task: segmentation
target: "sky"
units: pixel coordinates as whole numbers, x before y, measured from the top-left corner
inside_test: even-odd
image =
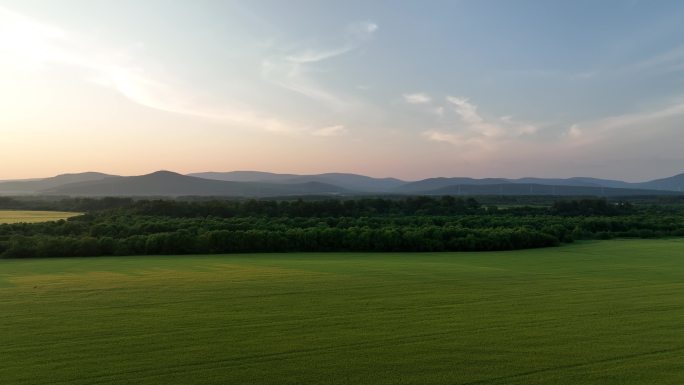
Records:
[[[411,180],[439,176],[502,177],[561,177],[584,176],[640,181],[684,173],[684,1],[587,1],[521,0],[381,1],[262,1],[0,0],[0,179],[45,177],[67,172],[98,171],[122,175],[140,175],[162,169],[183,172],[250,170],[293,173],[350,172],[379,177],[391,176]]]

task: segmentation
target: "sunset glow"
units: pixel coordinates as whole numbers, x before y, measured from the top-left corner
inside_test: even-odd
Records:
[[[684,66],[682,4],[675,2],[536,3],[448,2],[394,4],[353,2],[328,5],[306,2],[179,2],[170,8],[165,1],[71,1],[0,1],[0,130],[2,140],[0,179],[37,177],[91,170],[132,176],[164,168],[181,172],[247,170],[305,173],[338,171],[414,179],[436,176],[590,176],[642,180],[682,172],[684,105],[681,83]],[[580,19],[569,20],[559,15],[576,12]]]

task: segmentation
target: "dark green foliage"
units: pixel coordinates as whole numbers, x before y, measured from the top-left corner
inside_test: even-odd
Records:
[[[574,216],[581,215],[614,215],[627,214],[633,212],[633,206],[627,202],[622,202],[610,203],[603,199],[583,199],[581,200],[557,201],[552,206],[552,211],[557,214]]]
[[[618,237],[654,238],[684,234],[684,213],[681,206],[634,206],[628,203],[610,202],[599,199],[555,202],[551,207],[484,207],[474,198],[463,199],[448,196],[439,198],[415,197],[400,199],[367,198],[354,200],[271,201],[267,200],[190,202],[169,200],[137,201],[114,198],[99,200],[86,199],[64,201],[59,204],[94,208],[88,214],[57,222],[0,225],[0,257],[11,258],[116,255],[193,254],[220,253],[344,251],[487,251],[547,247],[582,239],[608,239]]]

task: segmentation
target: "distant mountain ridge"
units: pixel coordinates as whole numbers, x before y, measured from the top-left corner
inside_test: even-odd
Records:
[[[159,171],[150,174],[137,176],[118,176],[95,172],[64,174],[49,178],[17,180],[0,182],[0,195],[53,195],[76,196],[190,196],[270,197],[301,195],[360,195],[367,194],[424,195],[570,195],[614,196],[679,194],[684,193],[684,173],[670,177],[637,183],[587,177],[559,178],[539,178],[529,177],[516,179],[498,178],[471,178],[465,177],[443,178],[431,178],[411,182],[393,178],[375,178],[351,173],[329,173],[308,175],[282,174],[254,171],[211,172],[183,175],[169,171]]]
[[[327,194],[333,194],[348,193],[345,189],[336,186],[313,182],[292,184],[281,184],[254,182],[236,182],[212,180],[184,175],[168,171],[159,171],[147,175],[126,177],[116,177],[87,182],[71,183],[43,191],[42,193],[52,195],[87,196],[232,196],[239,197],[253,196],[258,197],[265,196]]]
[[[242,181],[261,182],[284,183],[299,183],[316,182],[336,185],[352,191],[365,192],[387,192],[406,183],[407,182],[394,178],[375,178],[362,175],[347,173],[330,173],[307,175],[285,174],[281,174],[253,171],[233,171],[231,172],[211,172],[187,174],[190,176],[227,181]]]
[[[394,189],[394,192],[401,193],[419,193],[443,188],[447,188],[451,186],[466,185],[485,185],[508,184],[513,183],[503,178],[490,178],[478,179],[463,177],[457,177],[449,178],[439,177],[437,178],[430,178],[414,182],[406,183]]]
[[[683,192],[684,190],[684,173],[683,173],[670,177],[650,181],[636,184],[642,187],[650,189],[667,190]]]
[[[677,195],[677,192],[664,190],[631,189],[607,187],[577,186],[569,185],[564,186],[560,185],[549,185],[526,183],[504,183],[506,184],[454,185],[443,187],[433,190],[421,191],[419,195],[539,195],[562,196],[586,196],[619,197],[651,195]]]
[[[36,194],[43,190],[54,188],[65,184],[101,180],[116,176],[97,172],[84,172],[80,173],[61,174],[54,177],[40,179],[18,180],[0,182],[0,194]]]
[[[232,171],[230,172],[203,172],[186,174],[189,176],[198,177],[206,179],[240,182],[278,182],[301,176],[296,174],[280,174],[268,172],[254,171]]]
[[[452,178],[430,178],[414,182],[409,182],[396,188],[394,192],[403,193],[422,193],[441,188],[446,188],[450,186],[467,185],[524,184],[572,187],[586,187],[603,188],[672,191],[680,192],[684,191],[684,174],[679,174],[674,176],[646,182],[638,182],[634,183],[621,181],[586,177],[575,177],[563,179],[551,178],[536,178],[528,177],[516,179],[496,178],[487,178],[479,179],[458,177]]]
[[[374,178],[356,174],[334,173],[329,173],[309,175],[283,174],[254,171],[234,171],[230,172],[216,172],[187,174],[193,176],[211,179],[230,181],[255,181],[285,183],[291,183],[314,180],[337,185],[353,191],[365,192],[418,193],[444,187],[459,185],[486,185],[511,183],[512,184],[532,184],[558,186],[597,187],[650,190],[684,191],[684,173],[670,177],[644,182],[627,182],[615,180],[586,177],[556,178],[543,178],[527,177],[514,179],[504,178],[488,178],[450,177],[429,178],[417,181],[405,181],[394,178]]]

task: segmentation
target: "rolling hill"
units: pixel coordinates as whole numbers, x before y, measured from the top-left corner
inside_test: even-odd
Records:
[[[442,178],[432,178],[411,182],[407,182],[393,178],[377,178],[347,173],[329,173],[310,175],[284,174],[253,171],[211,172],[183,175],[168,171],[161,171],[150,174],[137,176],[117,176],[95,172],[59,175],[52,178],[0,181],[0,195],[131,196],[210,196],[265,197],[303,195],[328,195],[332,194],[351,195],[359,194],[442,195],[446,194],[465,195],[582,195],[613,196],[678,194],[684,191],[684,174],[639,183],[585,177],[561,178],[537,178],[529,177],[516,179],[496,178],[486,178],[480,179],[464,177]]]
[[[638,190],[639,195],[651,191],[684,191],[684,173],[675,176],[646,182],[633,183],[621,181],[586,177],[575,177],[563,179],[555,178],[538,178],[528,177],[516,179],[494,178],[475,179],[458,177],[454,178],[431,178],[405,184],[397,187],[392,191],[398,193],[423,193],[434,190],[456,186],[478,186],[501,185],[521,185],[525,186],[536,185],[567,187],[575,187],[596,188],[600,190],[585,190],[589,191],[599,191],[603,188],[630,190]],[[509,191],[522,191],[525,187],[521,189],[512,187]],[[571,188],[566,191],[573,191]],[[497,186],[498,190],[502,186]],[[479,189],[483,191],[488,189]],[[552,189],[548,191],[556,191]]]
[[[662,190],[631,189],[604,187],[578,186],[563,186],[523,183],[503,183],[505,184],[456,185],[452,185],[435,189],[414,192],[418,195],[542,195],[565,196],[591,196],[612,197],[655,195],[677,195],[678,192]]]
[[[362,175],[347,173],[329,173],[309,175],[281,174],[252,171],[234,171],[232,172],[212,172],[188,174],[190,176],[226,181],[233,181],[237,182],[241,181],[278,183],[289,184],[309,183],[314,182],[335,185],[351,191],[380,193],[378,192],[389,192],[407,182],[394,178],[375,178]]]
[[[251,182],[233,182],[212,180],[183,175],[168,171],[159,171],[147,175],[126,177],[115,177],[98,180],[66,184],[55,188],[43,190],[42,194],[77,196],[231,196],[240,197],[253,196],[257,197],[270,196],[323,194],[337,194],[349,192],[339,187],[315,182],[292,184],[282,184]]]
[[[229,172],[203,172],[186,174],[189,176],[207,179],[216,180],[238,182],[281,182],[293,178],[299,177],[301,175],[293,174],[281,174],[257,171],[233,171]]]
[[[40,179],[20,180],[0,182],[0,194],[6,195],[15,194],[19,195],[24,194],[38,194],[44,190],[58,187],[66,184],[104,180],[110,178],[115,178],[115,176],[97,172],[86,172],[82,173],[63,174],[48,178]]]
[[[637,185],[643,188],[659,190],[666,190],[677,191],[681,192],[684,191],[684,173],[683,173],[670,177],[654,180],[647,182],[641,183],[637,183]]]
[[[452,186],[467,185],[471,185],[475,186],[480,185],[492,185],[507,184],[512,183],[505,179],[499,178],[490,178],[478,179],[462,177],[458,177],[448,178],[441,177],[437,178],[430,178],[414,182],[410,182],[397,187],[392,191],[398,193],[411,194],[451,187]]]

